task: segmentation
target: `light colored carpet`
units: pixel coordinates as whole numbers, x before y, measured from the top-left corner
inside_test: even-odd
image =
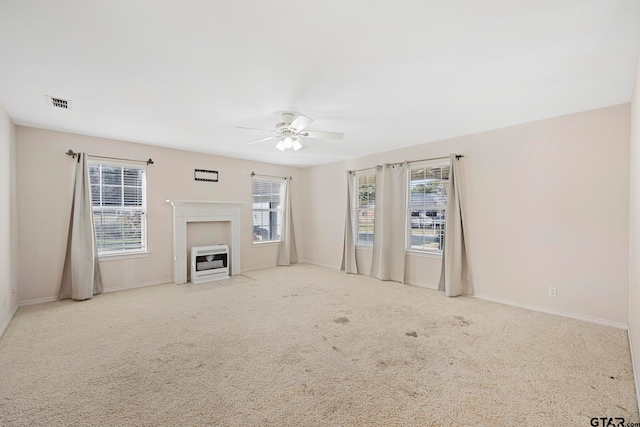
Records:
[[[627,422],[639,421],[626,331],[464,297],[448,299],[437,291],[345,274],[330,269],[304,264],[251,272],[223,284],[231,286],[163,285],[102,295],[85,302],[66,301],[21,308],[0,340],[0,424],[4,426],[125,426],[188,426],[211,425],[240,426],[344,426],[359,425],[438,426],[589,425],[591,417],[624,417]]]

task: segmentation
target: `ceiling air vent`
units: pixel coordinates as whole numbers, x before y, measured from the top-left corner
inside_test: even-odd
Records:
[[[71,109],[71,100],[61,99],[63,98],[54,97],[47,95],[45,95],[45,97],[47,105],[54,107],[65,109]]]

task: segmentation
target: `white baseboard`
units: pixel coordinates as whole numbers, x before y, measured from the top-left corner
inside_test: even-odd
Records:
[[[173,283],[173,279],[161,279],[163,280],[152,281],[129,285],[107,288],[103,289],[103,293],[108,293],[132,289],[139,288],[156,285],[164,284]],[[48,297],[29,300],[19,302],[17,306],[21,307],[58,301],[57,295],[52,297]]]
[[[133,289],[151,286],[165,284],[174,283],[173,278],[169,279],[164,279],[153,281],[140,283],[136,284],[113,287],[103,289],[103,293],[108,293],[120,291]]]
[[[340,266],[336,267],[335,265],[329,265],[313,261],[305,260],[300,260],[299,262],[307,263],[308,264],[315,265],[328,268],[335,270],[340,270]]]
[[[54,296],[52,297],[48,297],[29,300],[19,302],[17,306],[22,307],[33,305],[46,303],[53,302],[58,300],[58,296]]]
[[[466,296],[503,304],[527,309],[544,313],[566,317],[610,327],[621,329],[628,330],[628,325],[623,323],[614,322],[606,320],[561,311],[534,306],[524,304],[502,299],[490,297],[483,295],[476,294],[474,295],[464,295]]]
[[[636,395],[637,403],[640,409],[640,392],[639,388],[640,382],[638,376],[639,374],[637,365],[635,363],[634,352],[634,348],[632,342],[631,332],[629,328],[628,333],[632,365]]]
[[[278,265],[275,263],[271,263],[269,264],[261,265],[257,266],[253,266],[248,268],[244,268],[243,267],[242,272],[247,272],[251,271],[264,269],[269,268],[275,267]]]
[[[434,290],[438,290],[439,284],[420,284],[407,282],[403,284]],[[339,267],[323,264],[316,262],[305,260],[301,260],[298,262],[329,268],[335,270],[340,270],[340,268]],[[360,275],[364,275],[370,277],[372,277],[370,275],[362,273],[357,273]]]
[[[0,327],[0,337],[1,337],[13,318],[19,307],[20,306],[16,304],[10,314],[5,321]]]
[[[435,290],[437,291],[439,287],[439,284],[431,285],[433,284],[419,284],[406,282],[405,284],[409,285],[423,288],[428,289]]]
[[[467,296],[512,306],[514,306],[531,310],[575,319],[620,329],[628,330],[628,325],[623,323],[614,322],[606,320],[579,315],[571,313],[523,304],[507,300],[490,297],[483,295],[476,294],[474,295],[467,295]],[[405,284],[434,290],[438,290],[439,285],[407,283]],[[306,263],[334,269],[340,269],[333,266],[326,265],[316,262],[305,260]]]
[[[270,264],[263,265],[248,267],[250,268],[243,268],[241,272],[246,272],[264,269],[269,268],[277,267],[277,263],[272,263]],[[340,270],[339,266],[338,269],[337,267],[310,261],[302,259],[299,259],[297,264],[308,264],[315,265],[328,268],[335,270]],[[291,264],[294,265],[296,264]]]

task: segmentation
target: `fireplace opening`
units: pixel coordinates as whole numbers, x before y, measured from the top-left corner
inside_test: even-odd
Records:
[[[228,254],[228,245],[219,245],[196,247],[191,247],[191,282],[197,284],[229,278]]]

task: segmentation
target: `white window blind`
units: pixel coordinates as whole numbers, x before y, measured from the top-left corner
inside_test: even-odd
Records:
[[[407,240],[407,250],[436,253],[442,253],[444,245],[445,215],[449,174],[449,161],[439,162],[427,162],[417,165],[412,165],[409,170],[408,177]]]
[[[280,241],[281,228],[282,222],[282,196],[284,180],[279,178],[274,179],[255,176],[253,180],[253,239],[254,243],[259,242]]]
[[[113,255],[146,252],[147,248],[146,211],[146,167],[90,160],[89,164],[92,204],[98,251],[98,255]]]
[[[375,172],[371,171],[369,172],[356,174],[354,182],[356,187],[354,192],[356,196],[356,223],[354,228],[356,231],[356,244],[363,245],[373,245],[374,227],[375,199]]]

